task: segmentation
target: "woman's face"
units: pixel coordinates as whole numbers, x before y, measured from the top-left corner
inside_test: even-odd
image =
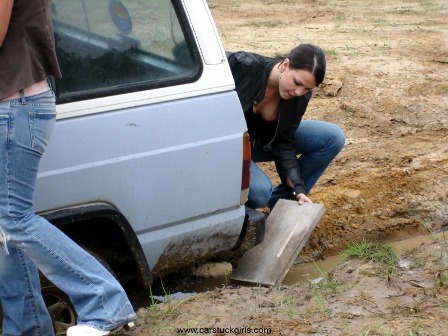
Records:
[[[315,87],[316,83],[314,76],[312,73],[306,70],[292,69],[289,65],[289,59],[285,59],[280,66],[280,72],[281,70],[279,81],[279,90],[281,98],[287,100],[298,96],[302,96],[306,94],[309,90]]]

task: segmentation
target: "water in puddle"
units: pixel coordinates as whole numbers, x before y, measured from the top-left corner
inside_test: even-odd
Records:
[[[299,283],[305,283],[324,276],[328,273],[332,271],[335,267],[343,261],[343,257],[339,255],[334,255],[336,256],[331,256],[319,261],[313,262],[294,265],[290,268],[283,281],[282,284],[287,285],[291,285]]]
[[[292,285],[298,283],[304,283],[324,276],[332,271],[335,267],[341,263],[344,259],[341,255],[329,256],[323,260],[309,263],[298,264],[291,267],[283,281],[283,285]],[[390,243],[398,255],[410,250],[415,247],[425,243],[431,242],[435,239],[429,235],[422,235],[411,238]],[[398,263],[406,263],[405,260],[400,259]]]

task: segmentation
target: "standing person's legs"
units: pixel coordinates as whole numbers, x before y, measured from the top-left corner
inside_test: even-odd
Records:
[[[297,153],[301,155],[298,159],[301,175],[305,185],[306,193],[310,191],[320,177],[332,161],[342,149],[345,143],[345,137],[339,126],[325,121],[307,120],[302,120],[295,134]],[[288,198],[289,196],[284,188],[282,184],[273,189],[272,195],[269,201],[269,205],[271,209],[280,198]]]
[[[2,149],[6,154],[0,158],[2,172],[0,184],[0,228],[7,245],[14,245],[30,258],[46,277],[69,296],[78,314],[78,324],[90,326],[100,330],[111,330],[137,318],[123,289],[117,281],[96,259],[86,252],[53,225],[32,211],[32,200],[39,162],[52,131],[55,119],[54,95],[49,92],[20,100],[13,100],[8,114],[0,113],[4,119],[1,121]],[[9,308],[4,306],[4,311]]]
[[[10,117],[10,101],[0,102],[0,298],[2,303],[3,315],[2,336],[20,335],[27,336],[37,336],[54,335],[52,322],[41,294],[40,280],[38,270],[31,260],[12,244],[6,242],[9,238],[4,227],[4,216],[9,209],[8,192],[9,176],[8,172],[10,168],[9,159],[10,138],[13,133],[11,129],[18,127]]]
[[[50,336],[54,335],[52,322],[44,301],[42,297],[39,276],[37,267],[19,250],[13,245],[8,245],[8,254],[4,251],[0,251],[0,296],[3,308],[3,336]]]

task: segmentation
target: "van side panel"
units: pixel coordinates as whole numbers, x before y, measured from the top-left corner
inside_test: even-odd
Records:
[[[246,127],[237,95],[233,91],[123,109],[74,118],[58,120],[51,141],[41,162],[35,194],[35,211],[63,208],[70,205],[101,201],[112,204],[125,216],[137,234],[151,269],[155,268],[161,256],[165,258],[175,255],[179,262],[203,255],[203,251],[229,249],[235,244],[243,224],[244,208],[239,205],[240,201],[242,154],[242,136]],[[181,245],[175,250],[174,245]]]

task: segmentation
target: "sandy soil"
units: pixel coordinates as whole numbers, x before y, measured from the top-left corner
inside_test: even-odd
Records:
[[[305,118],[330,121],[339,124],[347,136],[346,146],[309,195],[314,201],[325,205],[327,211],[300,256],[299,261],[309,261],[335,254],[350,242],[369,241],[392,241],[443,230],[448,226],[448,27],[448,3],[444,0],[345,0],[208,0],[226,51],[246,50],[268,55],[283,54],[302,42],[319,44],[327,54],[327,76],[322,88],[316,89]],[[403,256],[405,262],[390,275],[383,265],[357,260],[345,261],[318,284],[311,283],[272,288],[228,286],[181,300],[176,300],[139,310],[138,328],[124,335],[195,335],[193,332],[177,332],[176,327],[248,327],[241,330],[208,330],[211,335],[253,334],[268,334],[269,329],[256,333],[251,328],[269,327],[272,335],[448,335],[447,243],[442,237],[420,246]],[[273,165],[267,164],[262,167],[274,181],[278,181]]]

